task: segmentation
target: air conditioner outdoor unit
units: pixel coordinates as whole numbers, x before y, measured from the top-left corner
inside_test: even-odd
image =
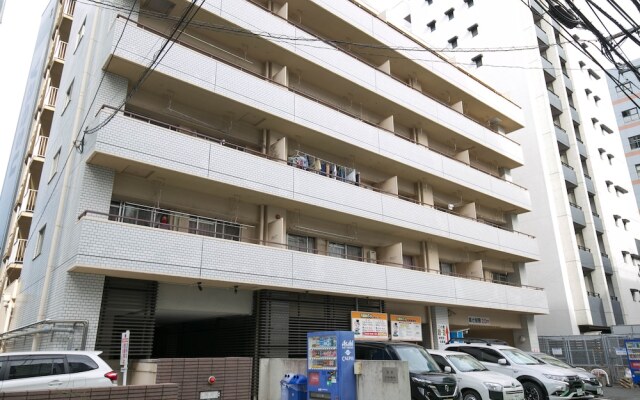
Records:
[[[376,263],[377,261],[377,252],[373,250],[369,250],[367,253],[367,258],[369,262]]]

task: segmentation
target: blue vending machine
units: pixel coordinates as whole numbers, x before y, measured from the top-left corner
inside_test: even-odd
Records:
[[[640,384],[640,339],[626,339],[625,342],[625,347],[627,352],[628,358],[629,367],[632,375],[632,379],[634,384]]]
[[[353,331],[327,331],[325,332],[311,332],[307,334],[307,388],[309,400],[319,399],[338,400],[356,400],[356,381],[354,373],[355,349]]]

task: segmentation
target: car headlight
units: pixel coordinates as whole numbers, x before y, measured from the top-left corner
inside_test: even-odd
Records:
[[[561,381],[567,383],[568,383],[569,380],[567,376],[563,376],[550,374],[543,374],[545,377],[551,380]]]
[[[433,385],[434,383],[434,382],[427,379],[416,377],[411,377],[412,381],[425,385]]]
[[[497,383],[487,382],[483,382],[483,384],[488,390],[493,391],[500,392],[503,390],[503,386]]]

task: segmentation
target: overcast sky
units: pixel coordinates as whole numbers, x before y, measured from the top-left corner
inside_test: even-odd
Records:
[[[5,0],[5,7],[0,28],[0,74],[0,132],[0,186],[2,185],[12,143],[27,78],[29,68],[41,17],[48,0]]]

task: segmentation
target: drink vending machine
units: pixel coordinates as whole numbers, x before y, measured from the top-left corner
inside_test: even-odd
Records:
[[[327,331],[325,332],[311,332],[307,334],[307,388],[309,400],[319,399],[338,400],[356,400],[356,381],[354,373],[355,351],[353,331]]]

